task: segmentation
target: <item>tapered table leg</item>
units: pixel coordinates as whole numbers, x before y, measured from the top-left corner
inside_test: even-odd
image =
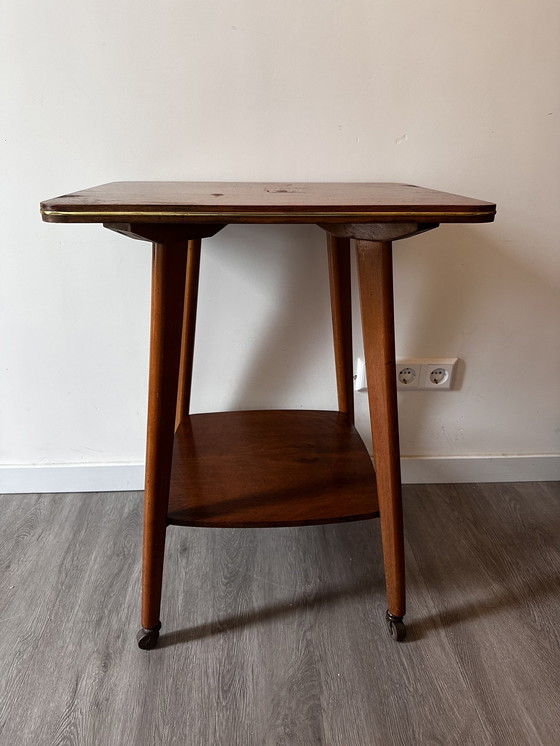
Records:
[[[157,641],[161,624],[159,619],[168,503],[176,408],[187,253],[186,243],[153,243],[151,323],[146,468],[144,502],[144,530],[143,537],[141,629],[137,637],[139,646],[144,649],[153,647]]]
[[[182,339],[176,416],[175,427],[178,428],[182,420],[189,415],[191,394],[196,322],[201,249],[201,238],[188,241],[188,253],[186,273],[186,282],[184,306]]]
[[[392,247],[390,242],[358,240],[357,251],[361,309],[369,404],[379,504],[388,606],[387,619],[392,636],[396,639],[403,639],[405,631],[402,619],[405,613],[405,581],[403,528],[395,366],[392,264]]]
[[[350,239],[337,237],[327,233],[327,239],[329,266],[330,292],[336,373],[339,411],[346,413],[353,423],[354,420],[353,375],[351,285],[350,252]]]

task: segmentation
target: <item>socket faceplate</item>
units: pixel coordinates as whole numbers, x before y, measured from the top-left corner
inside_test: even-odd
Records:
[[[454,379],[458,358],[413,358],[398,360],[396,365],[397,385],[398,390],[449,390],[453,388]]]

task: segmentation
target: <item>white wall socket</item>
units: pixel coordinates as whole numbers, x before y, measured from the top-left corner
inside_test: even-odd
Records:
[[[356,392],[365,391],[367,390],[367,384],[366,377],[365,364],[363,360],[358,357],[357,359],[356,374],[354,377],[354,388]]]
[[[412,358],[399,360],[396,364],[397,386],[398,390],[449,390],[453,388],[458,358]],[[354,389],[358,392],[367,391],[366,371],[364,361],[358,356],[357,360],[356,373],[354,377]]]
[[[458,358],[412,358],[399,360],[396,365],[397,385],[398,390],[451,390],[453,386]]]

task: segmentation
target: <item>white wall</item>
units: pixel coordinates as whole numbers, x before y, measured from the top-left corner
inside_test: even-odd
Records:
[[[143,460],[148,336],[149,246],[92,226],[42,224],[38,211],[39,200],[112,180],[263,180],[404,181],[498,202],[499,213],[495,225],[449,226],[395,245],[398,356],[458,356],[464,361],[459,390],[450,393],[406,392],[400,399],[402,450],[406,456],[483,456],[560,453],[560,249],[557,217],[560,203],[559,72],[560,7],[556,0],[483,2],[346,0],[237,0],[139,0],[53,1],[4,0],[1,11],[0,376],[0,464],[16,465],[139,463]],[[335,407],[323,233],[317,228],[231,226],[207,242],[203,259],[194,402],[196,410],[254,407]],[[358,395],[358,423],[367,432],[365,394]]]

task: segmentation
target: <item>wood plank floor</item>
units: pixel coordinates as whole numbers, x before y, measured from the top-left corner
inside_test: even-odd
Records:
[[[135,643],[139,606],[141,497],[139,493],[5,496],[0,499],[0,740],[1,746],[238,746],[346,746],[440,744],[558,746],[560,740],[560,483],[410,486],[405,488],[409,614],[408,641],[397,645],[384,633],[383,614],[385,608],[378,521],[285,529],[169,529],[160,647],[150,652],[140,652]]]

